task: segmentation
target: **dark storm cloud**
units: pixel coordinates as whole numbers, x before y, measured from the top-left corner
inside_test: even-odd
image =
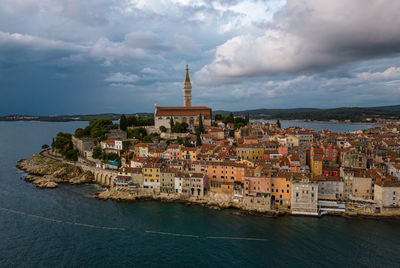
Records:
[[[246,77],[272,75],[301,72],[309,70],[322,70],[348,62],[395,54],[400,52],[400,2],[388,0],[373,1],[353,0],[320,1],[316,0],[289,0],[284,8],[275,14],[274,20],[262,36],[246,35],[239,35],[229,40],[217,48],[214,61],[202,69],[198,74],[204,82],[215,83],[222,82],[239,77]]]
[[[214,109],[241,109],[259,107],[277,107],[367,105],[371,103],[393,104],[399,99],[400,61],[397,55],[399,44],[399,5],[397,1],[375,0],[295,1],[273,0],[136,0],[116,1],[104,0],[90,1],[68,0],[0,0],[0,114],[20,113],[51,114],[153,111],[154,103],[161,105],[182,105],[182,84],[186,63],[190,67],[193,85],[193,105],[210,105]],[[374,95],[379,89],[379,101]]]

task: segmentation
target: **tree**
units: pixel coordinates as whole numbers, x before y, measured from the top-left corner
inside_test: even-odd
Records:
[[[71,138],[72,136],[71,134],[59,132],[56,137],[52,145],[55,149],[59,150],[59,151],[62,155],[66,155],[65,154],[68,150],[73,149]]]
[[[100,146],[96,146],[95,148],[94,146],[92,153],[92,157],[95,159],[100,159],[102,155],[102,150]]]
[[[226,124],[230,123],[234,123],[234,119],[235,120],[232,112],[229,112],[231,113],[227,116],[223,118],[223,122]]]
[[[235,131],[236,129],[240,129],[242,127],[246,125],[242,122],[237,122],[239,123],[235,123],[234,126]]]
[[[109,160],[114,161],[118,161],[120,160],[120,156],[119,158],[118,154],[114,153],[107,153],[109,154],[104,154],[103,157],[104,160],[108,161]]]
[[[172,128],[174,127],[174,122],[172,116],[170,119],[170,126],[172,132]]]
[[[44,144],[40,147],[44,150],[45,150],[49,148],[49,145],[48,144]]]
[[[234,128],[236,129],[241,127],[247,125],[246,120],[245,118],[241,117],[236,117],[234,120]]]
[[[160,131],[164,133],[167,132],[167,128],[166,127],[162,125],[162,126],[159,127]]]
[[[131,142],[129,141],[125,141],[121,142],[123,143],[123,151],[125,152],[129,150],[131,146]]]
[[[196,141],[196,146],[201,146],[202,144],[201,136],[200,132],[197,132],[196,137],[197,138]]]
[[[127,118],[127,122],[128,126],[138,126],[138,120],[136,116],[130,116]]]
[[[215,114],[214,120],[217,121],[222,121],[223,119],[222,115],[220,114]]]
[[[69,160],[76,161],[78,160],[78,150],[76,149],[72,149],[68,150],[65,154],[65,158]]]
[[[141,117],[139,120],[139,125],[142,126],[150,126],[154,125],[154,117],[147,117],[143,119]]]
[[[79,128],[75,130],[75,137],[78,138],[82,138],[84,135],[85,134],[83,129],[81,128]]]
[[[102,136],[109,132],[113,124],[112,120],[103,118],[101,118],[94,121],[92,121],[89,123],[90,135],[92,138],[97,138]]]
[[[200,113],[199,117],[198,122],[199,120],[199,125],[196,130],[196,133],[205,133],[205,129],[203,125],[202,115]]]
[[[245,118],[245,124],[247,125],[249,122],[250,116],[248,111]]]
[[[281,128],[281,124],[279,120],[279,118],[276,123],[279,128]]]
[[[126,131],[128,126],[128,121],[125,115],[126,114],[122,114],[120,118],[120,129],[124,131]]]
[[[128,129],[127,133],[127,137],[130,139],[134,138],[139,139],[143,139],[143,137],[147,136],[147,132],[145,128],[141,127],[137,128],[131,129]]]
[[[182,123],[177,122],[177,124],[176,122],[171,130],[172,132],[177,133],[186,133],[188,128],[188,124],[184,122]]]
[[[186,147],[193,147],[193,146],[188,139],[179,137],[177,139],[178,144],[182,145]]]

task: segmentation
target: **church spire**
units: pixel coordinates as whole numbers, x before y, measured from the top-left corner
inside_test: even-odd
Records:
[[[184,106],[187,107],[191,107],[192,101],[192,96],[191,92],[192,88],[189,75],[189,69],[187,64],[186,67],[186,71],[184,85],[183,89],[184,93]]]
[[[186,66],[185,83],[190,83],[189,71],[188,64]]]

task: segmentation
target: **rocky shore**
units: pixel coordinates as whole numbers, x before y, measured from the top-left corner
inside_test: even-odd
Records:
[[[231,208],[238,209],[237,215],[255,214],[271,216],[288,215],[291,211],[273,210],[260,207],[255,208],[247,206],[243,203],[239,202],[233,202],[231,198],[225,195],[211,194],[201,198],[195,197],[190,197],[174,193],[170,194],[153,192],[146,189],[139,189],[135,191],[119,191],[113,188],[109,188],[101,192],[96,193],[95,197],[100,200],[111,200],[119,202],[127,202],[139,200],[154,200],[162,202],[173,202],[182,203],[188,205],[198,205],[219,210]],[[59,183],[77,184],[90,183],[95,183],[93,174],[89,171],[84,172],[80,167],[38,154],[34,154],[30,159],[23,159],[18,162],[17,167],[29,174],[24,180],[30,182],[41,188],[57,188]],[[348,205],[349,210],[345,212],[330,212],[327,214],[351,217],[357,216],[366,217],[400,217],[400,212],[398,211],[376,213],[370,209],[361,208],[356,206]]]
[[[281,215],[285,214],[285,212],[268,210],[260,208],[256,209],[246,207],[242,203],[232,202],[231,199],[226,196],[222,195],[209,195],[201,198],[195,197],[190,197],[183,195],[178,194],[154,193],[150,191],[143,190],[133,191],[118,191],[111,188],[96,194],[96,198],[102,200],[111,200],[119,202],[123,202],[139,200],[154,200],[162,202],[168,202],[183,203],[187,205],[199,205],[201,206],[219,210],[231,208],[240,210],[242,212],[238,214],[265,214],[274,216]]]
[[[59,183],[80,184],[86,183],[90,183],[94,182],[94,175],[90,172],[85,172],[79,167],[40,155],[41,154],[34,154],[31,158],[27,159],[23,159],[18,162],[17,167],[22,170],[29,174],[25,179],[26,181],[34,184],[40,188],[56,188]]]

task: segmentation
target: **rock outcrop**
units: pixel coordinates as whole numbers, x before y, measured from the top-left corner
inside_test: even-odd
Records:
[[[250,208],[240,203],[234,202],[231,199],[231,198],[225,195],[211,195],[200,198],[187,196],[173,193],[169,194],[163,193],[155,193],[151,191],[147,190],[127,191],[119,191],[111,188],[96,194],[96,198],[102,200],[126,201],[143,200],[155,200],[163,202],[176,202],[183,203],[189,205],[199,205],[213,209],[222,210],[220,209],[234,208],[239,209],[244,214],[250,214],[259,213],[264,215],[266,214],[275,216],[280,214],[279,212],[270,210],[262,210],[258,209]]]
[[[30,174],[25,179],[25,180],[34,184],[40,188],[56,188],[58,185],[58,183],[65,183],[76,184],[89,183],[93,182],[94,178],[93,174],[89,171],[83,172],[81,168],[61,161],[52,159],[38,154],[34,154],[31,158],[22,160],[18,162],[17,167],[18,168]]]

